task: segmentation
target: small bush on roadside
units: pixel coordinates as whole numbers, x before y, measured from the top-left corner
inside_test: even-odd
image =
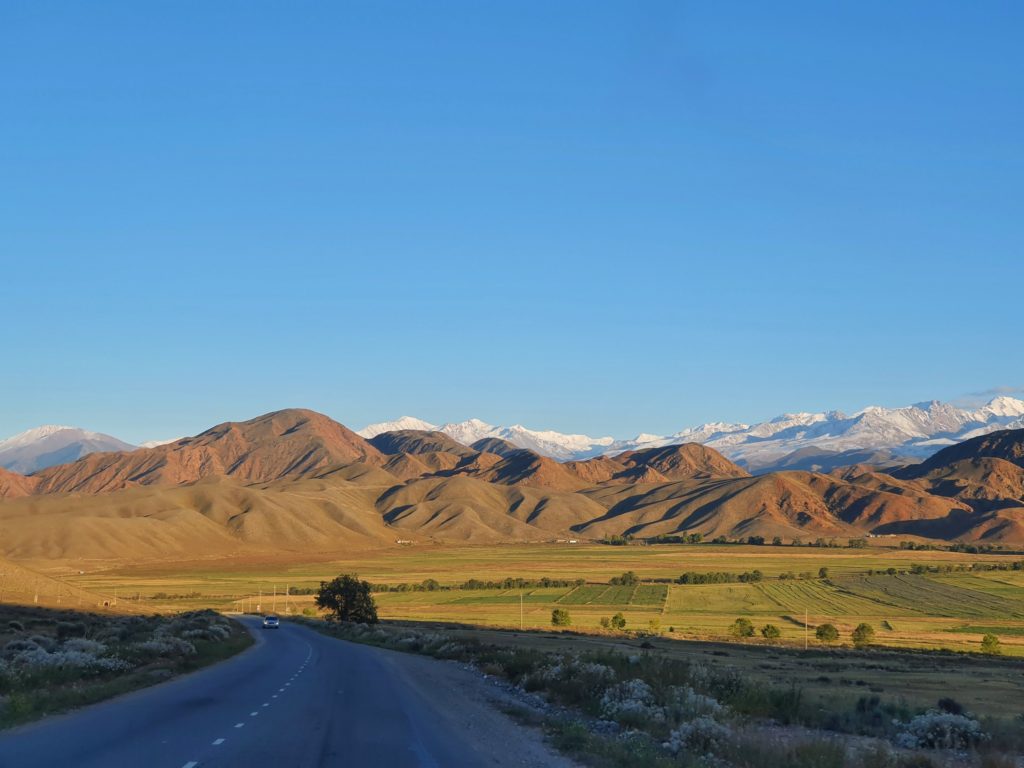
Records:
[[[749,619],[741,617],[735,620],[729,629],[730,634],[738,638],[744,638],[753,637],[755,632],[753,624]]]
[[[839,638],[839,633],[836,627],[833,624],[827,623],[817,627],[815,631],[815,636],[820,642],[828,644],[836,642]]]
[[[933,710],[915,717],[909,722],[903,725],[895,740],[897,746],[907,749],[923,748],[936,749],[959,749],[975,747],[990,738],[982,730],[979,722],[966,716]]]

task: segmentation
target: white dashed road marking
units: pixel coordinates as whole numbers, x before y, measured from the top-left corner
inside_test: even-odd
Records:
[[[250,715],[251,717],[258,716],[259,712],[258,711],[254,711],[250,713]]]
[[[198,766],[198,762],[194,761],[190,761],[190,762],[185,763],[182,768],[194,768]]]
[[[222,738],[218,738],[211,744],[214,746],[218,746],[224,743],[226,739]]]
[[[244,727],[244,722],[238,722],[240,723],[236,723],[234,727],[237,729],[240,728]]]

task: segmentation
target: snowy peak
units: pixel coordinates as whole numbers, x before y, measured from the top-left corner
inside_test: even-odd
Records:
[[[993,399],[986,405],[974,412],[975,418],[980,421],[984,421],[991,417],[1014,418],[1019,418],[1024,417],[1024,400],[1022,400],[1007,396],[1000,396]]]
[[[67,426],[47,425],[26,431],[0,442],[0,467],[22,474],[29,474],[54,465],[70,462],[90,453],[105,451],[133,451],[134,446],[104,434]]]
[[[32,428],[6,439],[0,441],[0,453],[9,450],[29,445],[62,431],[75,429],[74,427],[58,425],[45,425],[36,428]],[[85,432],[80,430],[75,430],[86,434],[95,434]]]
[[[410,416],[402,416],[393,421],[371,424],[356,432],[360,436],[366,439],[370,439],[385,432],[405,430],[434,431],[438,428],[435,425],[418,418]]]

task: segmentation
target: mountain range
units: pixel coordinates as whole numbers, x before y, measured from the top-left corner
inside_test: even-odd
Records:
[[[962,408],[936,400],[898,408],[871,406],[849,415],[838,411],[786,414],[755,424],[715,422],[685,428],[669,435],[641,434],[626,440],[529,429],[521,425],[495,426],[476,419],[437,426],[409,415],[391,422],[372,424],[357,432],[368,439],[380,433],[405,429],[440,431],[467,445],[486,438],[497,438],[559,460],[584,459],[599,455],[611,455],[628,450],[694,442],[712,447],[755,474],[785,469],[827,471],[854,463],[871,463],[878,466],[896,466],[920,460],[944,446],[1000,429],[1024,427],[1024,400],[1001,395],[978,408]]]
[[[1000,395],[979,408],[963,408],[935,401],[899,408],[868,407],[849,416],[838,411],[786,414],[755,424],[715,422],[689,427],[668,435],[641,433],[628,440],[530,429],[521,425],[497,426],[475,419],[438,425],[410,416],[366,426],[356,433],[367,440],[381,433],[409,430],[442,432],[467,447],[485,440],[495,440],[562,461],[579,460],[637,449],[693,442],[711,446],[753,474],[790,469],[825,472],[860,462],[878,467],[895,467],[921,460],[939,448],[999,429],[1024,427],[1024,400]],[[94,452],[131,450],[134,446],[109,435],[66,426],[42,426],[0,441],[0,467],[26,475]],[[140,448],[152,448],[176,442],[172,439],[143,442]]]
[[[1024,429],[993,431],[940,450],[922,462],[887,471],[868,465],[853,465],[827,473],[794,469],[754,475],[710,446],[692,443],[648,447],[562,462],[491,435],[467,445],[441,430],[406,429],[380,432],[367,439],[318,412],[290,408],[242,422],[224,422],[197,435],[150,448],[94,453],[26,475],[0,469],[0,556],[18,559],[141,560],[222,556],[242,553],[331,552],[393,544],[396,540],[481,543],[623,536],[649,537],[697,533],[707,537],[848,538],[885,535],[1018,544],[1024,542]]]

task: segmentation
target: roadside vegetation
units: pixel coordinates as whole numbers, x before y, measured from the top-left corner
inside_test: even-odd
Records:
[[[0,605],[0,729],[71,709],[156,683],[229,657],[251,644],[251,636],[241,626],[212,611],[199,611],[170,616],[107,615]]]
[[[529,645],[530,634],[490,633],[488,642],[432,627],[310,621],[311,626],[339,638],[471,665],[515,694],[521,703],[512,714],[546,729],[555,746],[586,764],[611,768],[640,765],[680,768],[782,768],[944,768],[949,767],[1014,768],[1017,755],[1024,753],[1024,704],[1002,717],[977,715],[951,697],[940,697],[928,705],[912,704],[903,696],[887,696],[865,690],[853,696],[838,693],[829,699],[808,696],[800,685],[774,683],[746,670],[700,660],[675,658],[637,637],[630,650],[576,647],[541,647]],[[887,653],[884,664],[892,665],[895,654]],[[747,633],[746,623],[736,622]]]

